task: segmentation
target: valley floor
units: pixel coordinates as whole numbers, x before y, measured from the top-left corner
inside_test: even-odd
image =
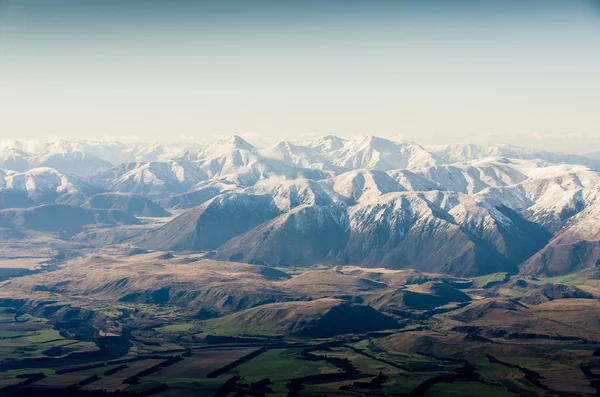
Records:
[[[463,278],[414,271],[347,267],[279,268],[203,259],[201,255],[172,254],[167,252],[128,251],[123,247],[112,247],[110,252],[73,252],[67,245],[51,253],[40,244],[19,268],[30,273],[6,275],[0,287],[0,396],[172,396],[387,396],[595,396],[600,388],[600,283],[575,275],[552,279],[512,276],[502,273],[473,278]],[[17,249],[2,251],[10,263],[18,263]],[[34,255],[43,263],[32,267]]]

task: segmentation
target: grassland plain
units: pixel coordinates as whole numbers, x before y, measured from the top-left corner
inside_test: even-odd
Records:
[[[408,270],[366,269],[354,267],[290,269],[216,261],[161,253],[144,253],[135,256],[101,255],[73,259],[60,269],[5,281],[0,292],[0,389],[4,396],[20,396],[27,392],[50,395],[75,390],[83,395],[97,391],[163,396],[305,395],[312,396],[401,395],[410,396],[593,396],[597,392],[592,383],[600,372],[600,300],[600,283],[577,275],[555,278],[539,278],[501,273],[470,279]],[[88,278],[82,268],[95,268],[93,280]],[[420,306],[415,296],[428,304]],[[43,282],[46,289],[36,288]]]

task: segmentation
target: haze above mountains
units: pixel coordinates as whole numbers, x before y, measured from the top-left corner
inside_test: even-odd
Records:
[[[310,143],[281,142],[268,148],[258,148],[238,136],[205,145],[163,144],[149,145],[86,141],[63,141],[34,145],[12,140],[0,149],[0,223],[3,239],[40,235],[102,247],[116,243],[153,250],[206,251],[206,257],[275,266],[352,265],[398,269],[408,268],[464,276],[503,272],[553,276],[580,271],[591,277],[597,273],[600,241],[600,163],[599,157],[545,152],[508,145],[470,145],[422,146],[413,142],[389,140],[372,136],[346,140],[331,135]]]

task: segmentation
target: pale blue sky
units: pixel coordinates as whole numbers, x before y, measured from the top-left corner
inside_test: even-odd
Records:
[[[358,0],[222,0],[208,1],[174,0],[0,0],[0,133],[3,138],[44,138],[50,136],[96,138],[139,139],[150,141],[190,140],[204,141],[217,136],[239,134],[258,142],[309,138],[329,134],[401,137],[425,144],[460,142],[503,142],[570,152],[599,151],[600,147],[600,10],[597,0],[416,1]]]

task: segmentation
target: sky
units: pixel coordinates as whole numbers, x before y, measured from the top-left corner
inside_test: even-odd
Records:
[[[422,144],[475,143],[508,143],[550,150],[577,153],[600,151],[600,0],[367,0],[51,0],[0,0],[0,138],[45,139],[49,137],[130,140],[153,142],[183,141],[202,142],[237,133],[258,145],[284,140],[304,140],[332,134],[344,137],[369,135],[412,140]]]

